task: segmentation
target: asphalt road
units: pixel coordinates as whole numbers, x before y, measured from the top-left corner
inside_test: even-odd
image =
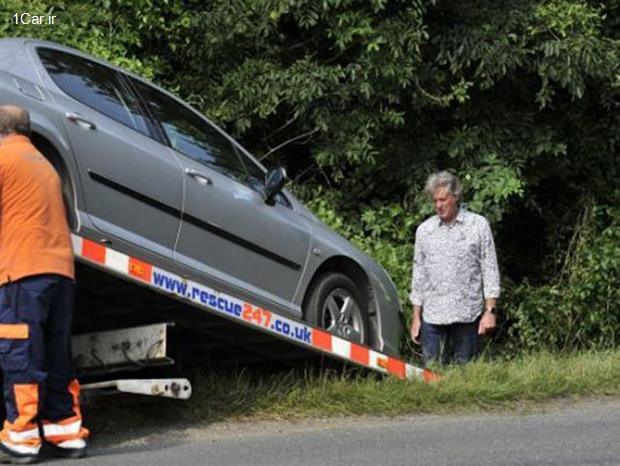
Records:
[[[178,431],[140,432],[96,439],[89,458],[77,461],[53,461],[54,465],[70,464],[117,465],[247,465],[286,466],[349,465],[362,466],[405,465],[426,466],[543,465],[580,466],[591,465],[620,466],[620,399],[582,402],[572,406],[563,401],[562,407],[546,407],[530,414],[509,414],[465,416],[416,416],[393,418],[353,418],[305,421],[298,423],[281,422],[239,423],[224,423]]]

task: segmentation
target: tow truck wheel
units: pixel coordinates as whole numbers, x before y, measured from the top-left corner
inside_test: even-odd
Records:
[[[368,332],[367,301],[358,286],[346,275],[339,273],[329,273],[320,277],[312,289],[305,311],[305,318],[311,324],[347,340],[363,344],[368,344]]]

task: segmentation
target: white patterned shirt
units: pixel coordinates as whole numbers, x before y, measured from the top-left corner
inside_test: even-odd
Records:
[[[488,221],[482,216],[461,208],[452,224],[445,223],[436,215],[423,222],[418,228],[416,232],[411,292],[409,296],[411,304],[423,306],[423,317],[426,322],[438,325],[473,322],[482,312],[484,298],[498,298],[500,293],[499,273],[493,237]]]

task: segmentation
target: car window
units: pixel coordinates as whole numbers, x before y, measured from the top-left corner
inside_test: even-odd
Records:
[[[242,164],[238,154],[230,141],[207,121],[174,99],[152,87],[147,85],[136,79],[130,78],[140,95],[145,101],[150,110],[159,121],[172,147],[176,150],[224,174],[243,182],[247,182],[248,174]]]
[[[134,78],[127,77],[145,102],[152,114],[160,122],[172,148],[248,186],[262,195],[265,191],[264,181],[265,175],[264,171],[243,152],[240,148],[206,120],[174,99],[143,82]],[[291,208],[291,204],[282,193],[276,194],[276,202]]]
[[[246,183],[251,187],[257,191],[263,193],[264,189],[264,185],[265,175],[264,171],[250,160],[247,157],[240,148],[233,144],[232,143],[232,148],[243,166],[247,175],[247,179]]]
[[[148,126],[140,110],[137,100],[122,83],[119,75],[115,70],[90,60],[58,50],[38,47],[37,51],[42,63],[54,82],[66,93],[80,102],[129,127],[146,135],[150,135]]]
[[[244,166],[248,174],[248,179],[246,184],[263,195],[265,194],[265,174],[263,170],[237,146],[233,146]],[[290,208],[292,207],[287,198],[280,191],[275,197],[276,202]]]

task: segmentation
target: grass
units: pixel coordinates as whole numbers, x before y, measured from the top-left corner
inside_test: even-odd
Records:
[[[602,352],[589,352],[567,355],[556,355],[542,352],[509,360],[480,360],[465,366],[444,369],[442,380],[431,383],[401,380],[369,374],[363,375],[349,372],[313,374],[301,371],[264,375],[242,371],[232,375],[201,373],[193,381],[194,394],[188,402],[156,399],[144,401],[144,405],[137,405],[135,397],[131,399],[131,406],[117,406],[113,400],[105,410],[84,411],[100,427],[118,429],[123,422],[151,425],[175,423],[181,421],[184,425],[225,420],[270,420],[353,415],[376,415],[389,416],[419,413],[478,412],[482,410],[513,409],[524,404],[542,402],[563,397],[594,396],[620,396],[620,349]]]

